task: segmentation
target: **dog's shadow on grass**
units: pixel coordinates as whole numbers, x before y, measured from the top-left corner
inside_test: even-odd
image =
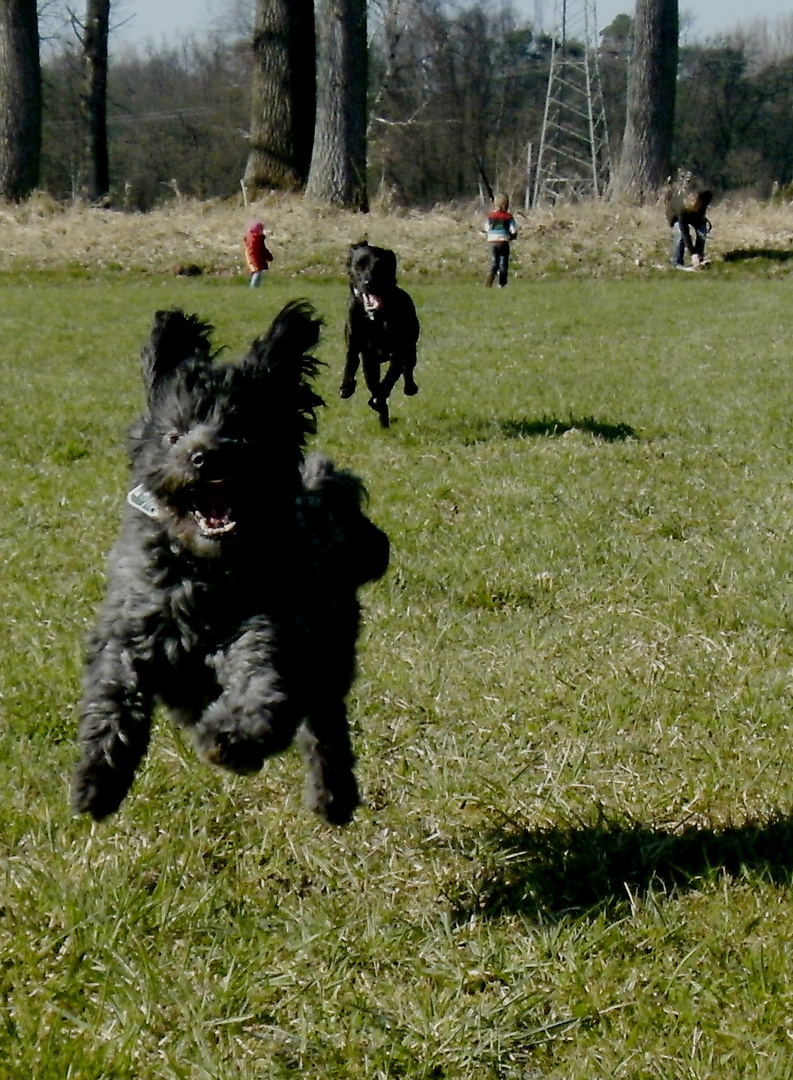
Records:
[[[722,871],[734,876],[751,871],[779,884],[789,884],[793,870],[793,815],[780,815],[773,818],[720,829],[689,827],[677,833],[634,823],[600,822],[587,827],[557,827],[532,830],[510,826],[493,830],[484,841],[487,854],[474,883],[454,900],[458,917],[495,917],[511,914],[556,918],[568,914],[613,907],[644,895],[696,889]]]
[[[468,445],[500,438],[515,439],[531,439],[545,437],[560,437],[572,434],[586,434],[607,442],[613,442],[638,438],[637,432],[628,424],[598,420],[593,417],[570,417],[566,420],[544,416],[538,419],[523,418],[515,419],[472,419],[456,423],[456,434]]]
[[[577,432],[584,433],[609,442],[624,440],[637,437],[636,431],[628,424],[599,421],[592,417],[569,418],[566,422],[555,418],[544,418],[537,420],[502,420],[498,425],[501,432],[506,438],[526,438],[546,436],[561,436]]]
[[[787,262],[793,259],[793,249],[748,248],[746,249],[736,249],[726,252],[722,257],[724,262],[731,263],[742,262],[755,259],[761,259],[778,262]]]

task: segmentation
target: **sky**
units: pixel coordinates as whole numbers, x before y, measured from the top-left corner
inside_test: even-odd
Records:
[[[782,15],[793,15],[793,0],[680,0],[681,17],[691,16],[690,35],[699,39],[711,37],[733,30],[739,23],[744,25],[764,18],[771,21]],[[597,0],[597,19],[599,27],[605,27],[621,12],[632,14],[634,3],[627,4],[622,0]],[[544,6],[550,15],[553,9],[553,0],[544,0]],[[527,7],[532,15],[534,7],[533,3]]]
[[[199,37],[217,20],[234,7],[232,0],[116,0],[113,9],[116,26],[111,39],[111,45],[143,45],[148,41],[157,45],[173,41],[192,33]],[[689,35],[700,39],[714,36],[760,18],[772,20],[782,15],[793,15],[793,0],[680,0],[681,14],[693,16]],[[634,0],[597,0],[597,22],[602,29],[620,12],[633,13]],[[535,0],[513,0],[516,8],[532,21],[535,14]],[[544,19],[550,26],[555,0],[539,0]]]
[[[211,27],[217,15],[226,7],[230,8],[232,4],[225,4],[220,0],[115,0],[111,9],[111,46],[128,45],[140,46],[150,42],[159,45],[165,41],[172,43],[178,39],[192,34],[199,37]]]

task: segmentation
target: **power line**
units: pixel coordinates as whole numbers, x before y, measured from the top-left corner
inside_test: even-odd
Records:
[[[606,119],[598,63],[598,38],[595,0],[554,0],[554,20],[550,69],[535,180],[534,203],[604,196],[609,179],[610,157]]]

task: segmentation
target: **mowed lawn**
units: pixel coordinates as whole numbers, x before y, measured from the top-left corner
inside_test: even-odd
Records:
[[[393,397],[393,428],[382,432],[361,388],[350,402],[338,399],[346,289],[340,279],[272,278],[256,293],[238,279],[7,275],[0,279],[0,521],[2,640],[0,687],[0,1077],[42,1080],[220,1080],[287,1077],[445,1080],[655,1078],[780,1080],[793,1075],[793,739],[790,704],[793,675],[793,396],[790,282],[713,269],[703,275],[659,273],[638,280],[516,279],[502,292],[472,281],[407,280],[423,322],[417,398]],[[268,763],[255,778],[232,778],[200,762],[187,740],[159,716],[147,761],[119,814],[98,826],[72,816],[67,805],[84,639],[103,591],[104,558],[116,532],[126,485],[124,433],[142,403],[137,357],[155,308],[178,305],[214,321],[232,359],[289,298],[306,295],[325,316],[319,445],[366,480],[372,516],[392,537],[393,561],[386,578],[365,590],[359,677],[350,701],[365,805],[349,828],[333,831],[301,808],[302,767],[296,751]]]

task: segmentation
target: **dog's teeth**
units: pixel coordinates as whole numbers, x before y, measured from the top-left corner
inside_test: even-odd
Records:
[[[215,526],[210,525],[206,518],[201,513],[196,511],[194,514],[200,530],[203,536],[210,538],[226,534],[232,531],[236,526],[236,522],[231,520],[224,523],[223,525]]]

